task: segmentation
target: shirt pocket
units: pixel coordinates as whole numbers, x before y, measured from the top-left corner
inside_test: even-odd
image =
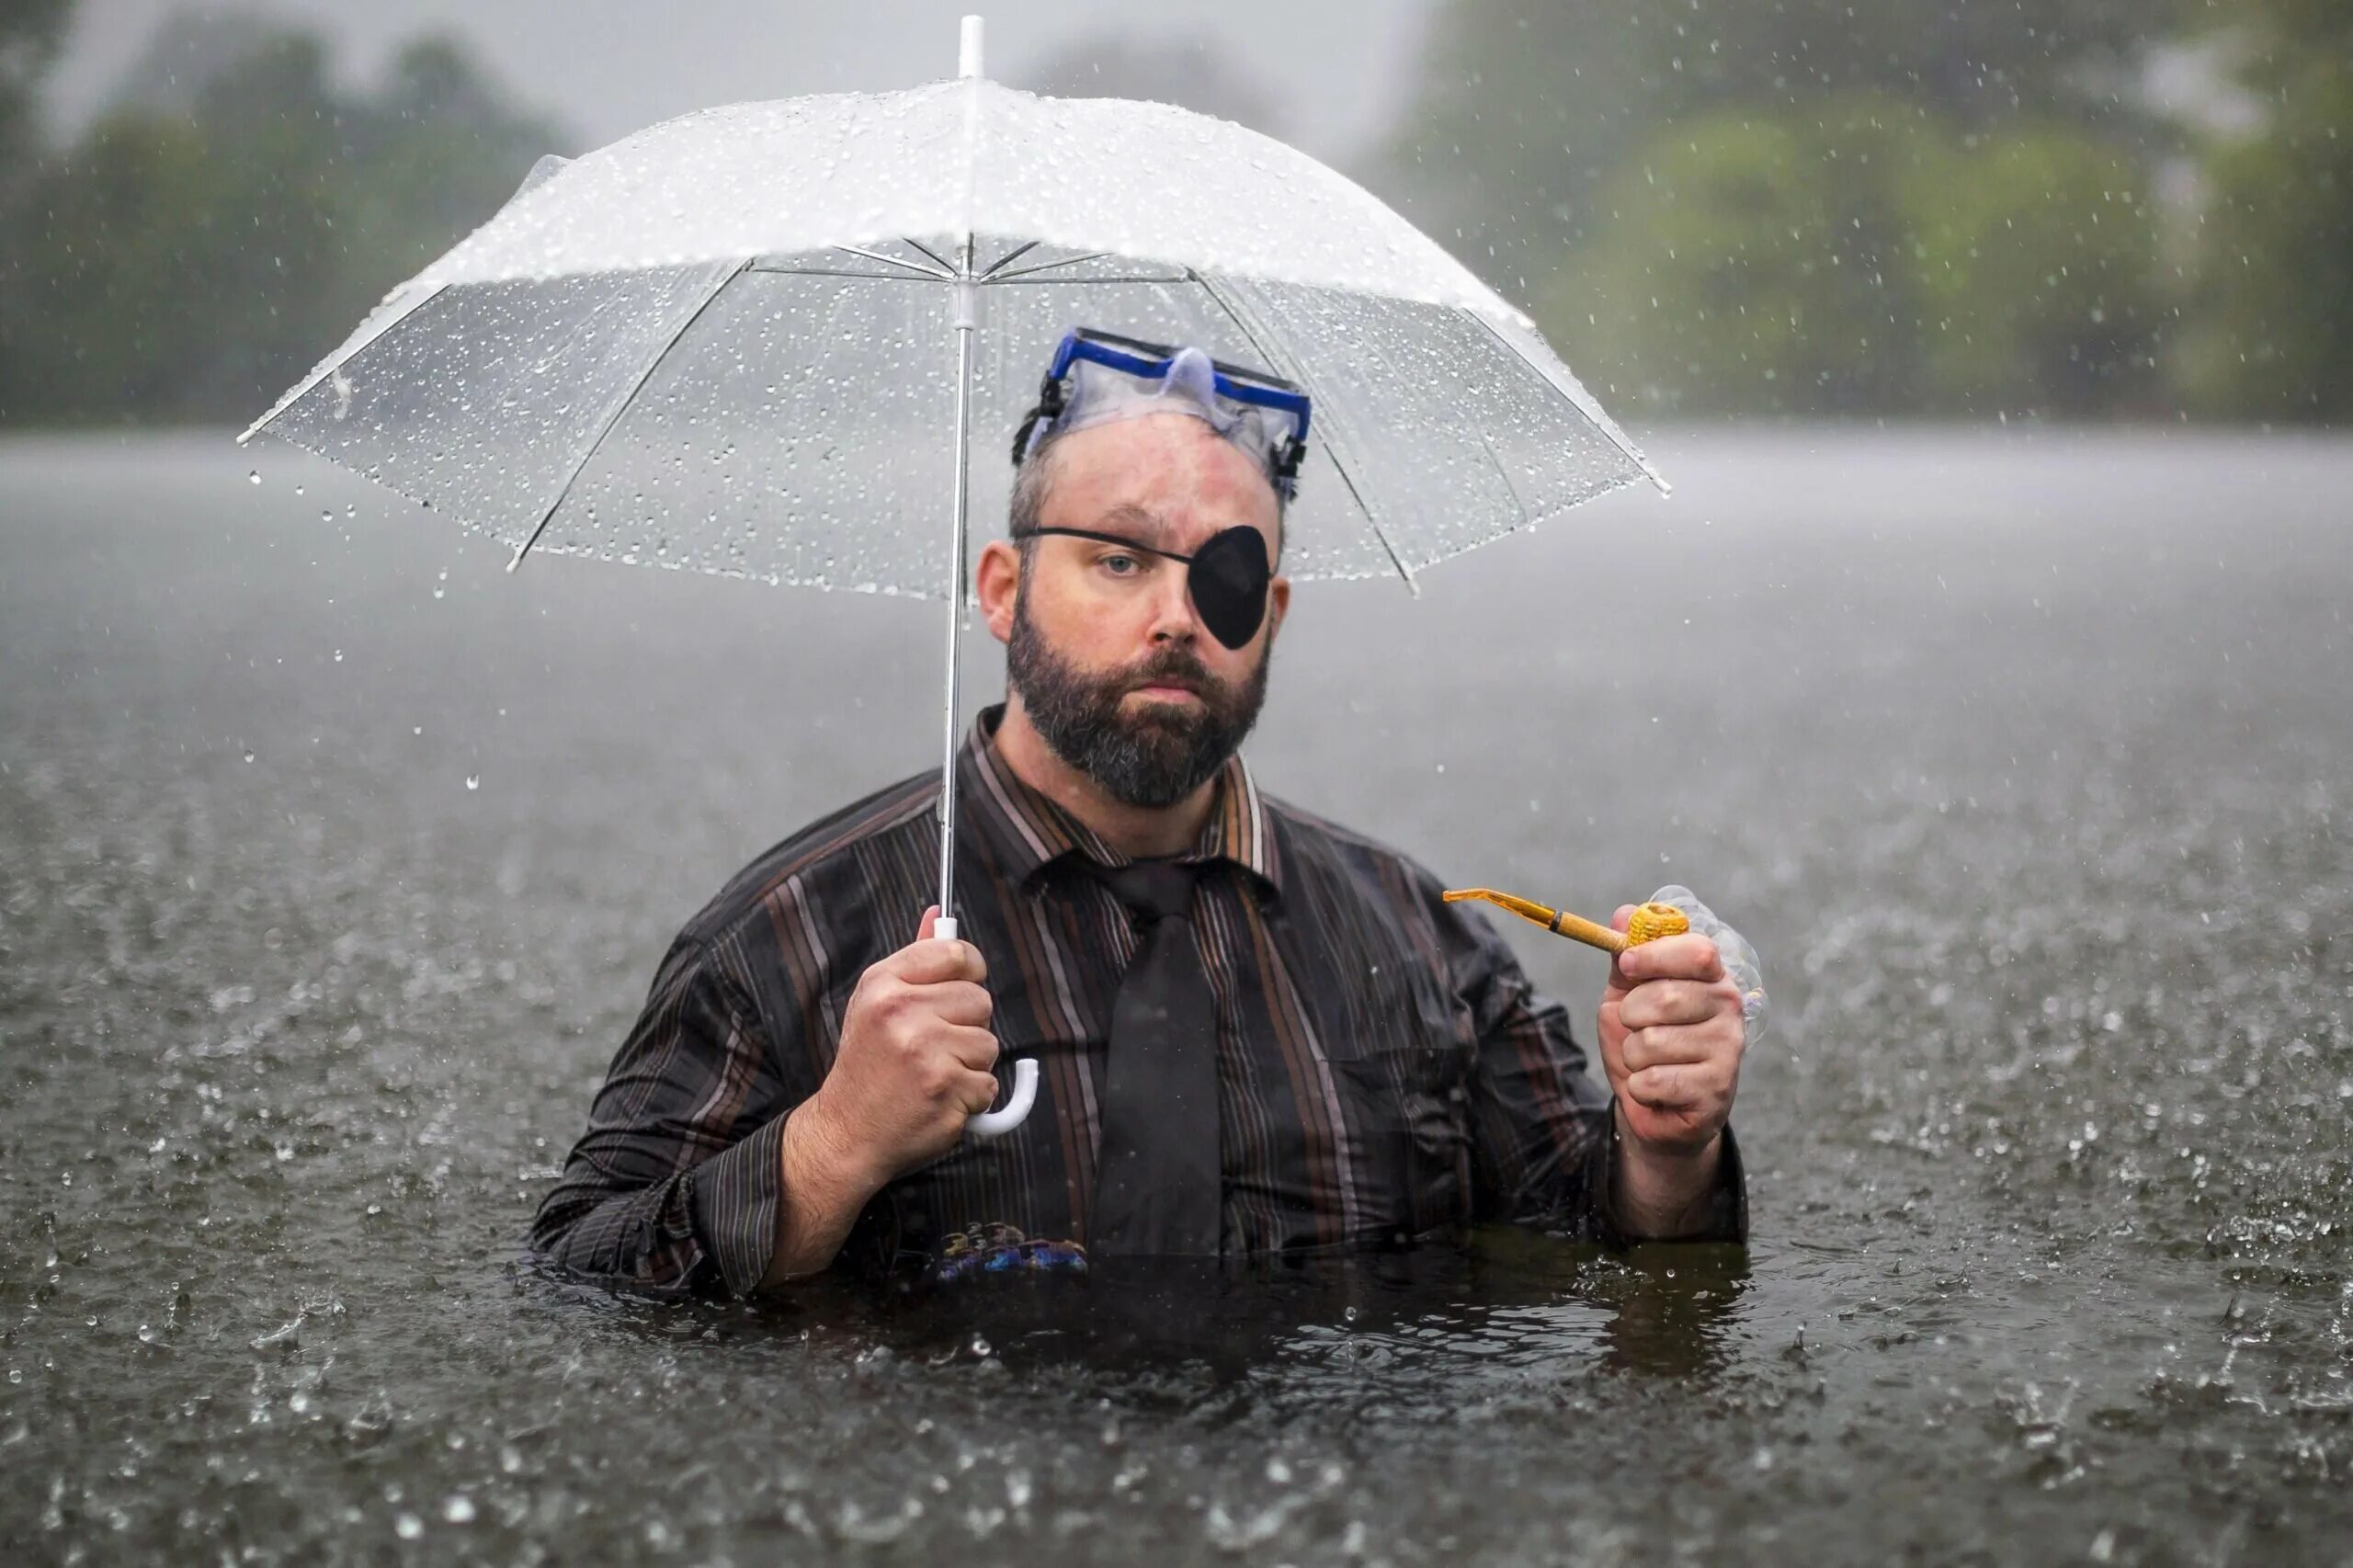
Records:
[[[1346,1117],[1351,1182],[1358,1201],[1360,1234],[1398,1244],[1438,1228],[1467,1222],[1470,1216],[1471,1176],[1464,1080],[1466,1063],[1450,1040],[1435,1040],[1329,1060],[1328,1064]]]

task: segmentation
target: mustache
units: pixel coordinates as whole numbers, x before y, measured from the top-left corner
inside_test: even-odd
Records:
[[[1121,695],[1154,685],[1173,685],[1185,687],[1200,695],[1222,690],[1222,685],[1196,655],[1182,648],[1169,647],[1136,665],[1122,683]]]

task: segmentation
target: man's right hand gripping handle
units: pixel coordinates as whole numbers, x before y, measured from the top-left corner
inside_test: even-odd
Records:
[[[818,1271],[830,1264],[860,1210],[889,1180],[954,1148],[971,1117],[989,1108],[999,1090],[992,1070],[998,1053],[983,956],[970,942],[934,940],[937,906],[926,911],[915,941],[868,967],[849,997],[835,1060],[820,1089],[789,1115],[782,1142],[782,1190],[777,1246],[764,1285]]]

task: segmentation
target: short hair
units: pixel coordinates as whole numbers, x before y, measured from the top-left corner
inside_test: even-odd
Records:
[[[1025,573],[1033,555],[1051,477],[1049,472],[1054,450],[1070,432],[1050,428],[1017,469],[1009,500],[1007,529],[1009,539],[1017,546]],[[1277,500],[1278,517],[1274,564],[1278,565],[1287,537],[1288,499],[1279,485],[1272,485]]]

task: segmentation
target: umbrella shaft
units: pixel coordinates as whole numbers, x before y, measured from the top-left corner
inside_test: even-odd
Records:
[[[943,917],[954,917],[954,846],[957,817],[956,763],[961,733],[959,699],[969,515],[970,389],[976,313],[961,296],[974,288],[971,283],[958,284],[956,400],[952,525],[948,608],[938,904]],[[962,260],[968,276],[972,265],[972,243],[968,237]]]

